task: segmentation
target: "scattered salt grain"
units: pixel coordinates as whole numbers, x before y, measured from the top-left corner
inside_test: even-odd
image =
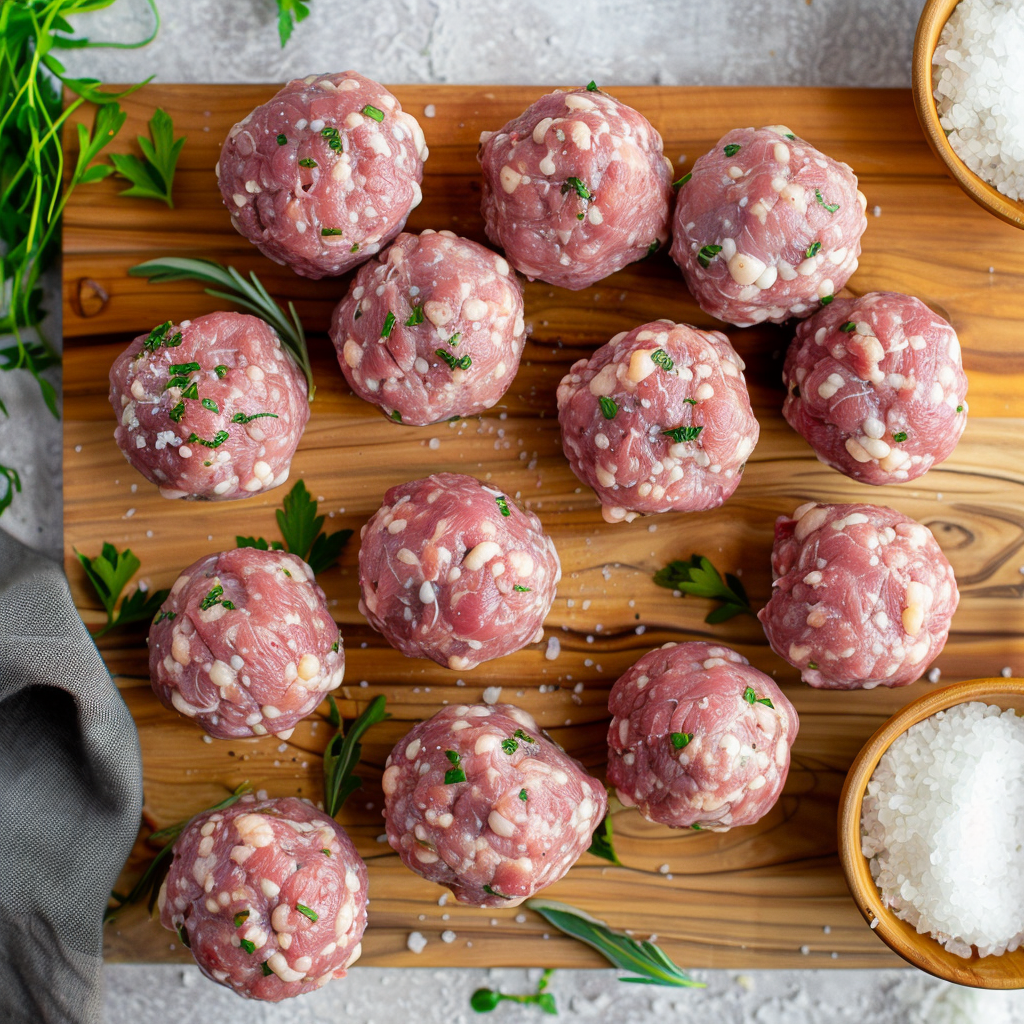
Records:
[[[434,104],[429,104],[424,107],[424,116],[428,118],[432,118],[436,116],[436,109]]]
[[[546,660],[554,661],[560,656],[560,642],[557,636],[549,636],[545,653]]]
[[[937,683],[941,677],[941,670],[937,667],[932,667],[927,674],[927,679],[929,683]]]
[[[917,723],[896,739],[882,757],[868,785],[862,812],[862,849],[885,904],[920,932],[929,932],[952,953],[968,958],[975,946],[980,957],[1015,950],[1024,938],[1024,720],[995,706],[974,702],[957,705]]]
[[[442,941],[449,944],[454,942],[457,937],[456,933],[449,929],[444,930],[440,936]]]
[[[427,944],[426,938],[418,931],[414,931],[409,934],[407,938],[407,948],[415,954],[421,953]]]
[[[496,703],[500,698],[502,688],[499,686],[492,686],[485,688],[482,694],[482,699],[485,704],[492,705]]]

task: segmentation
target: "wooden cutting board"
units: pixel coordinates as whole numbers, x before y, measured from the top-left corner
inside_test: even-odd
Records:
[[[531,336],[518,377],[500,405],[481,418],[419,429],[395,425],[349,392],[325,335],[332,307],[344,294],[348,279],[309,282],[266,260],[231,228],[212,170],[230,125],[276,91],[272,86],[169,86],[148,86],[124,102],[130,118],[113,147],[129,151],[155,105],[165,107],[187,139],[174,186],[175,207],[118,197],[114,179],[76,190],[64,216],[65,569],[86,623],[103,621],[73,551],[97,554],[104,540],[136,551],[151,586],[166,586],[199,555],[233,546],[235,534],[277,535],[274,514],[283,490],[241,502],[193,504],[166,501],[125,463],[114,442],[106,379],[111,360],[130,338],[164,320],[192,317],[219,307],[191,283],[153,285],[126,275],[130,266],[162,254],[205,256],[257,271],[274,296],[294,299],[311,338],[318,388],[308,428],[293,465],[336,528],[360,529],[389,486],[438,470],[464,471],[495,482],[540,514],[561,555],[564,577],[546,628],[561,644],[561,656],[547,661],[542,643],[460,676],[393,651],[357,612],[356,540],[321,581],[344,635],[348,671],[339,704],[353,718],[374,694],[385,693],[393,719],[371,730],[364,745],[363,783],[340,815],[369,864],[371,905],[363,962],[381,965],[597,965],[599,958],[577,942],[551,936],[536,915],[437,905],[441,890],[410,873],[382,840],[380,771],[393,742],[444,702],[480,700],[486,686],[526,709],[593,772],[603,772],[607,690],[639,655],[666,641],[711,637],[734,647],[781,682],[802,717],[788,784],[776,808],[758,824],[723,834],[673,832],[622,809],[613,818],[622,869],[587,856],[548,895],[583,907],[617,926],[651,933],[681,965],[693,967],[879,967],[900,963],[866,927],[847,892],[836,853],[835,817],[843,776],[857,750],[882,721],[929,686],[847,693],[813,691],[769,650],[758,622],[745,616],[712,628],[703,622],[709,604],[655,587],[650,576],[664,562],[699,551],[724,571],[740,572],[756,607],[768,600],[773,520],[807,499],[886,502],[930,526],[956,570],[963,596],[949,643],[938,661],[944,681],[1024,670],[1024,345],[1024,234],[983,213],[949,180],[921,137],[907,90],[623,88],[612,91],[651,118],[681,172],[731,127],[781,122],[855,168],[868,201],[868,227],[854,292],[888,289],[912,292],[943,313],[959,330],[970,380],[968,429],[953,456],[919,482],[873,490],[819,464],[781,417],[780,361],[790,336],[787,328],[726,329],[743,358],[762,434],[737,493],[722,509],[703,514],[671,514],[615,526],[603,523],[592,491],[578,484],[560,453],[554,388],[571,363],[620,331],[660,316],[720,328],[696,307],[664,252],[575,294],[536,282],[525,289]],[[245,779],[275,795],[321,796],[320,753],[331,732],[321,713],[298,725],[291,740],[205,741],[199,728],[158,704],[148,684],[144,630],[109,635],[99,646],[139,726],[144,762],[145,834],[213,804]],[[431,152],[411,229],[449,228],[483,242],[476,149],[480,130],[498,128],[543,93],[541,88],[404,86],[394,89],[404,107],[420,118]],[[176,961],[189,955],[137,908],[106,930],[110,959]],[[139,843],[122,884],[128,884],[152,852]],[[407,951],[406,936],[416,929],[429,940],[419,956]]]

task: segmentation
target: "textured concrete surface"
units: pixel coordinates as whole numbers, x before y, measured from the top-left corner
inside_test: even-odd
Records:
[[[164,26],[157,43],[141,51],[68,51],[68,70],[120,82],[155,74],[160,81],[279,81],[313,72],[353,67],[385,82],[515,83],[690,84],[908,86],[909,57],[921,0],[583,0],[567,4],[543,0],[312,0],[312,13],[283,52],[278,47],[273,0],[159,0]],[[611,971],[556,972],[551,987],[564,1021],[613,1020],[622,1024],[701,1021],[812,1024],[846,1021],[870,1024],[1024,1024],[1024,996],[958,989],[909,970],[877,972],[811,971],[699,972],[708,989],[688,991],[621,985]],[[306,997],[277,1005],[241,1004],[233,994],[206,981],[195,968],[113,965],[107,969],[106,1013],[109,1024],[201,1024],[218,1019],[285,1024],[324,1024],[340,1020],[360,1024],[466,1024],[475,1018],[468,997],[480,985],[515,993],[532,991],[537,974],[520,971],[354,969],[349,978]],[[10,424],[0,423],[0,458],[21,468],[26,492],[2,525],[36,546],[56,551],[60,548],[59,428],[45,417],[30,383],[0,376],[0,396],[13,412]],[[150,15],[144,0],[121,0],[112,9],[79,20],[91,37],[127,40],[147,34]],[[505,1003],[490,1018],[503,1024],[541,1021],[538,1009]]]

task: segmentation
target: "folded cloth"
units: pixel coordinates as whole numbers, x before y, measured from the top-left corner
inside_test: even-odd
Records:
[[[5,1024],[92,1024],[101,1020],[102,917],[112,886],[136,839],[142,803],[142,775],[139,742],[134,723],[72,601],[64,574],[53,561],[28,549],[0,530],[0,1020]]]

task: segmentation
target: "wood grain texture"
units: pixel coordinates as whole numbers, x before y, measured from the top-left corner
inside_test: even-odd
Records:
[[[324,332],[348,279],[308,282],[267,261],[233,231],[212,172],[225,131],[274,87],[147,87],[126,102],[130,120],[115,145],[127,149],[155,104],[166,108],[187,138],[175,187],[176,209],[117,197],[113,180],[77,190],[65,214],[65,560],[76,602],[90,625],[102,618],[74,557],[74,548],[95,555],[104,540],[133,547],[152,586],[166,586],[199,555],[232,546],[236,533],[273,535],[281,492],[223,505],[166,502],[124,462],[112,439],[114,420],[106,398],[108,365],[126,340],[160,322],[214,310],[218,304],[189,283],[153,285],[126,275],[129,266],[161,254],[208,255],[258,273],[275,296],[295,299],[311,337],[319,390],[293,469],[331,515],[331,526],[358,529],[377,508],[385,488],[436,470],[459,470],[492,480],[539,513],[558,546],[565,574],[546,631],[560,639],[561,656],[547,661],[542,643],[460,677],[427,661],[406,659],[386,645],[357,612],[356,543],[321,581],[344,633],[348,665],[341,710],[351,718],[377,693],[386,693],[394,719],[371,731],[364,746],[364,789],[340,815],[370,866],[372,902],[363,962],[396,965],[594,965],[601,962],[582,945],[553,936],[541,947],[542,923],[533,915],[436,905],[440,890],[407,871],[378,837],[382,834],[380,772],[393,742],[446,701],[478,700],[487,685],[532,712],[556,739],[598,773],[603,771],[607,689],[640,654],[665,641],[715,636],[779,679],[802,718],[785,796],[761,823],[725,834],[678,834],[620,810],[613,821],[625,869],[586,856],[548,895],[580,905],[617,925],[656,933],[668,952],[687,966],[890,966],[900,962],[866,927],[846,889],[836,851],[836,810],[844,774],[861,746],[882,721],[929,687],[832,694],[809,689],[769,650],[757,621],[744,617],[714,628],[703,624],[708,605],[653,586],[650,574],[667,561],[699,550],[724,571],[740,570],[756,607],[768,600],[773,520],[806,499],[885,502],[930,525],[953,564],[964,596],[940,662],[945,681],[1024,665],[1024,456],[1021,444],[1024,419],[1024,235],[984,214],[948,179],[919,132],[908,91],[622,88],[614,93],[649,116],[682,170],[734,125],[784,123],[856,169],[869,202],[869,223],[854,291],[889,289],[915,293],[949,318],[960,333],[970,380],[971,422],[953,457],[914,484],[871,489],[822,466],[781,418],[780,360],[790,337],[786,328],[727,329],[744,360],[762,435],[737,494],[720,510],[609,526],[562,456],[554,410],[555,386],[572,361],[620,331],[661,315],[710,327],[663,253],[576,294],[536,283],[525,288],[531,335],[519,375],[502,403],[483,417],[421,429],[395,425],[348,392]],[[320,757],[330,727],[314,715],[284,745],[273,739],[206,743],[195,726],[159,706],[148,687],[143,631],[106,637],[100,647],[140,727],[146,788],[145,833],[196,812],[246,779],[276,795],[320,796]],[[437,117],[421,119],[431,152],[412,229],[447,227],[483,242],[475,151],[479,130],[497,128],[542,93],[540,88],[404,87],[394,91],[414,115],[434,103]],[[108,957],[170,961],[188,956],[142,912],[127,912],[107,934]],[[404,946],[409,931],[423,931],[430,943],[418,957]],[[133,878],[146,851],[141,843],[125,875]],[[453,946],[437,940],[447,926],[459,935]]]

